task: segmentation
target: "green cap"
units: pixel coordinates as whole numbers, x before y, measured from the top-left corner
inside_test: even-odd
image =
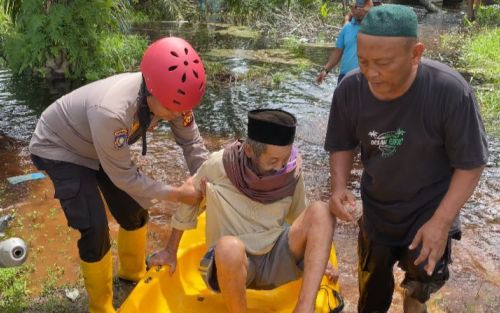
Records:
[[[418,37],[418,24],[417,17],[413,10],[409,7],[404,5],[386,4],[384,5],[371,8],[362,21],[359,32],[365,34],[375,36],[400,37]]]

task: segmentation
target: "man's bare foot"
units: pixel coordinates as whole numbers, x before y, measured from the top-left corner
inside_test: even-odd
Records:
[[[147,263],[148,267],[157,266],[158,266],[166,264],[166,253],[164,249],[155,252],[149,255],[147,259]]]
[[[169,271],[171,275],[175,272],[176,266],[176,256],[168,250],[166,249],[162,249],[162,250],[154,252],[154,253],[150,255],[147,259],[147,266],[149,267],[156,266],[167,265],[171,268],[170,269]]]

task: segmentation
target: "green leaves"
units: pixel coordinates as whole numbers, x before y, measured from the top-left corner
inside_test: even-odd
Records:
[[[21,4],[21,0],[0,0],[0,6],[1,6],[4,13],[10,16],[12,21],[16,21],[16,17],[19,12]]]
[[[5,54],[8,64],[15,74],[30,71],[40,76],[56,75],[74,79],[84,78],[97,79],[106,74],[112,74],[125,69],[131,69],[140,58],[145,47],[145,41],[135,36],[114,35],[129,29],[127,16],[129,7],[128,0],[115,1],[109,0],[65,0],[53,1],[23,0],[16,16],[14,31],[5,36]],[[141,51],[126,51],[120,50],[120,57],[110,51],[120,46],[125,46],[129,48],[130,44]],[[109,38],[119,38],[125,42],[113,41],[110,46]],[[131,55],[138,59],[132,60]]]

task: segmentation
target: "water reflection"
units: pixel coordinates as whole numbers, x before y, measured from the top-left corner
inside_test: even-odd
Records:
[[[196,111],[196,118],[204,137],[212,143],[213,149],[220,148],[221,144],[232,138],[244,136],[248,110],[262,108],[283,108],[295,114],[298,118],[297,145],[302,152],[305,163],[305,172],[310,197],[324,199],[328,196],[328,157],[322,147],[325,134],[331,99],[336,83],[336,77],[330,75],[321,87],[313,84],[318,69],[311,64],[311,68],[299,71],[297,76],[285,78],[278,87],[264,86],[256,81],[248,80],[222,84],[210,84],[202,104]],[[60,82],[51,84],[39,80],[13,76],[4,69],[0,74],[0,131],[19,139],[28,141],[36,124],[37,118],[46,106],[81,83]],[[183,36],[200,51],[202,56],[212,49],[269,49],[280,45],[275,39],[262,37],[252,38],[235,37],[215,32],[228,26],[227,25],[205,24],[195,26],[185,23],[157,23],[142,25],[136,28],[136,32],[147,33],[152,40],[167,35]],[[476,194],[468,204],[464,214],[466,224],[481,224],[495,222],[500,211],[499,204],[495,197],[498,197],[499,188],[498,140],[491,140],[492,159]],[[158,134],[150,137],[151,153],[145,158],[137,159],[148,172],[150,167],[155,176],[170,182],[180,181],[188,173],[182,165],[181,155],[170,137],[167,124],[163,124]],[[431,40],[437,36],[430,29],[444,30],[455,25],[461,12],[455,12],[442,15],[419,14],[420,19],[432,27],[424,27],[422,33],[424,40]],[[262,65],[265,61],[250,61],[232,54],[218,57],[212,57],[213,61],[222,63],[233,73],[245,72]],[[305,56],[311,60],[312,64],[322,64],[328,57],[330,49],[306,47]],[[286,70],[290,65],[274,65],[265,67],[271,74]],[[356,179],[361,171],[354,171],[353,186],[359,189],[359,184]],[[442,23],[439,16],[449,18]]]
[[[264,86],[256,81],[248,80],[223,84],[210,84],[202,104],[196,111],[196,118],[208,148],[213,151],[219,149],[227,142],[236,137],[244,136],[246,129],[247,110],[267,107],[285,109],[298,116],[297,145],[304,159],[304,171],[308,197],[313,200],[320,199],[326,200],[329,195],[328,157],[322,147],[326,130],[331,98],[336,84],[336,77],[331,74],[321,86],[313,85],[319,67],[312,67],[301,71],[297,76],[284,79],[278,87]],[[500,282],[498,264],[500,257],[500,198],[500,140],[492,138],[490,142],[491,158],[477,190],[462,212],[466,233],[463,246],[456,254],[458,261],[454,272],[458,274],[454,281],[469,289],[486,281],[484,288],[494,288],[490,295],[495,293],[495,286],[489,287],[489,281]],[[67,83],[49,84],[44,81],[14,77],[4,69],[0,74],[0,131],[27,142],[43,109],[60,96],[77,87],[78,83]],[[269,38],[252,39],[229,36],[214,32],[225,27],[211,24],[197,27],[187,24],[157,23],[138,26],[135,31],[147,33],[151,40],[168,35],[182,36],[189,40],[203,56],[213,48],[236,49],[259,49],[276,47],[279,43]],[[182,152],[173,140],[167,123],[162,123],[155,134],[148,135],[148,155],[140,156],[140,144],[133,145],[134,158],[144,172],[158,179],[171,184],[178,184],[189,175],[182,159]],[[357,290],[355,274],[355,225],[341,225],[336,236],[339,257],[343,277],[342,286],[353,309],[356,300]],[[434,42],[444,26],[453,26],[453,24],[439,22],[439,16],[448,17],[452,15],[429,15],[421,14],[420,19],[432,24],[422,29],[422,40],[432,49],[436,49]],[[263,66],[263,62],[247,60],[236,55],[209,58],[215,62],[221,62],[232,73],[239,74],[244,73],[257,66]],[[166,225],[168,221],[164,211],[153,209],[151,223],[155,234],[160,234],[164,243]],[[305,47],[305,55],[314,64],[323,64],[331,51],[324,47]],[[351,184],[359,200],[359,179],[362,170],[358,163],[352,173]],[[272,74],[284,70],[289,66],[265,66]],[[462,297],[462,290],[455,291],[457,298]],[[460,312],[452,308],[451,312]]]
[[[47,106],[62,95],[81,85],[82,82],[73,81],[57,80],[50,82],[45,80],[27,76],[13,76],[8,70],[0,69],[0,131],[10,136],[20,140],[28,141],[35,127],[38,117]]]

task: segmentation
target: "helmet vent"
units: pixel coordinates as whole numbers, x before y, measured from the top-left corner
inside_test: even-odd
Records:
[[[186,80],[186,73],[184,73],[181,80],[182,80],[183,84]]]
[[[172,66],[171,66],[167,69],[170,71],[175,71],[173,70],[177,69],[178,66],[176,65]]]
[[[184,61],[184,65],[187,66],[189,64],[188,61]]]
[[[194,76],[198,79],[198,77],[199,77],[197,72],[194,70],[193,71]]]
[[[188,49],[186,48],[184,48],[184,51],[187,56],[188,53]]]
[[[199,90],[202,90],[204,85],[203,81],[200,85]]]
[[[177,92],[182,95],[183,95],[187,94],[181,89],[178,89]]]
[[[177,101],[178,100],[173,100],[173,103],[179,106],[181,105],[181,102]]]
[[[172,51],[170,52],[172,56],[179,57],[177,53],[174,51]]]
[[[193,62],[196,64],[198,64],[200,61],[197,59],[196,58]]]

